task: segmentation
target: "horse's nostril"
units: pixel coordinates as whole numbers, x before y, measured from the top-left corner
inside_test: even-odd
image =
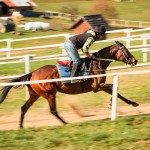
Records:
[[[136,59],[134,62],[133,61],[131,65],[134,66],[136,65],[138,61]]]
[[[136,59],[134,63],[136,65],[138,61]]]

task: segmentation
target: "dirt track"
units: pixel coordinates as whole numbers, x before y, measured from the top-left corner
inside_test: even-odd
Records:
[[[59,112],[59,113],[64,119],[66,121],[69,123],[81,122],[84,121],[97,120],[106,119],[110,119],[111,114],[111,110],[110,110],[107,108],[101,108],[93,111],[93,109],[89,110],[82,110],[82,112],[79,112],[85,117],[82,117],[78,116],[75,112],[71,111],[67,112]],[[26,117],[24,122],[24,126],[25,128],[32,127],[49,126],[62,125],[62,123],[49,113],[42,115],[39,113],[38,115],[31,112],[30,112],[26,114]],[[117,116],[124,116],[137,115],[150,114],[150,103],[146,103],[148,104],[139,104],[141,105],[137,107],[127,106],[119,106],[117,110]],[[18,115],[6,116],[0,117],[0,130],[11,130],[19,129],[19,113],[16,114]]]

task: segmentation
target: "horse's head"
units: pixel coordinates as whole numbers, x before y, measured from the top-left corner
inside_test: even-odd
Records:
[[[127,64],[130,64],[131,66],[135,66],[137,63],[138,62],[135,58],[123,44],[117,41],[114,42],[116,42],[115,46],[116,48],[115,49],[117,50],[116,55],[116,60],[124,62]]]

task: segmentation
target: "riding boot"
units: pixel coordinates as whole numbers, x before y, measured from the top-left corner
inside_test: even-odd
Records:
[[[77,63],[75,64],[73,64],[71,72],[71,77],[75,77],[79,75],[78,74],[79,64]],[[71,80],[71,84],[72,83],[80,82],[80,79],[75,79]]]

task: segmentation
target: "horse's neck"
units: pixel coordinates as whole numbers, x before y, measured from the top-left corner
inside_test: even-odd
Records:
[[[111,49],[113,49],[113,46],[108,46],[110,47],[107,47],[101,50],[96,53],[95,52],[95,57],[101,59],[106,59],[104,60],[100,60],[100,65],[102,69],[105,69],[110,65],[111,61],[106,60],[109,59],[115,59],[115,52]]]
[[[101,65],[103,69],[108,69],[106,68],[110,65],[111,61],[101,61]]]
[[[95,61],[94,63],[96,67],[97,65],[97,69],[100,69],[100,72],[102,70],[106,70],[109,65],[110,65],[111,61],[108,61],[103,60],[99,61]]]

